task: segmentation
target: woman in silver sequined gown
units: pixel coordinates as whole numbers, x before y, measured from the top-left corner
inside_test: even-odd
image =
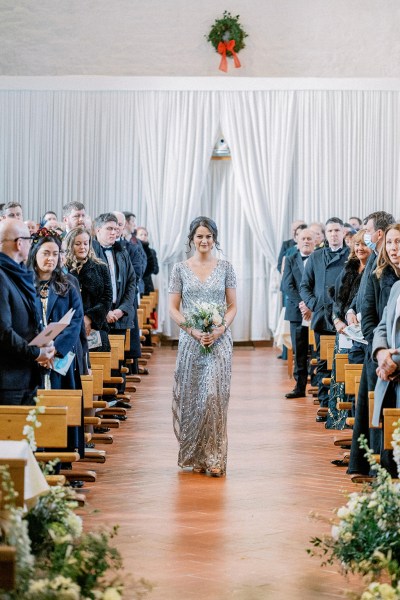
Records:
[[[195,472],[204,472],[217,477],[225,474],[227,459],[227,413],[230,393],[232,346],[232,339],[229,327],[236,315],[236,277],[230,262],[216,259],[212,253],[213,247],[218,245],[216,225],[212,220],[204,217],[199,217],[192,222],[188,238],[190,247],[193,242],[196,254],[188,260],[174,265],[170,280],[170,315],[181,328],[175,374],[172,409],[174,430],[180,446],[178,460],[179,467],[192,467]],[[220,305],[226,303],[228,307],[223,324],[216,328],[209,334],[182,325],[194,302],[205,302]],[[201,346],[212,346],[212,352],[208,354],[201,354]]]

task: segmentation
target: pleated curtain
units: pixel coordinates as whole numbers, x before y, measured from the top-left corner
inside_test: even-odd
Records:
[[[364,216],[375,210],[385,210],[399,217],[398,205],[400,177],[400,93],[396,91],[341,90],[235,91],[87,91],[45,90],[0,90],[0,201],[20,200],[23,205],[25,218],[38,219],[49,208],[61,215],[61,206],[71,200],[83,201],[92,217],[109,210],[129,210],[135,213],[139,223],[148,227],[152,246],[157,250],[162,268],[157,283],[160,289],[160,312],[162,328],[167,335],[173,331],[168,315],[167,276],[173,263],[185,258],[185,244],[190,220],[201,214],[212,216],[220,227],[222,250],[238,271],[240,307],[234,330],[235,340],[268,339],[275,326],[279,307],[279,279],[276,274],[275,263],[281,242],[290,236],[290,221],[299,218],[322,221],[333,215],[347,219],[351,216]],[[213,145],[221,131],[231,149],[232,161],[210,161]]]

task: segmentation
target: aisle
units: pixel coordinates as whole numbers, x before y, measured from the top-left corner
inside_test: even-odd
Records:
[[[342,489],[355,490],[342,469],[332,466],[329,461],[338,456],[330,442],[332,434],[315,422],[315,409],[311,399],[286,400],[282,397],[292,384],[287,381],[285,365],[277,359],[274,349],[235,350],[233,383],[228,426],[229,437],[228,474],[225,479],[214,479],[198,474],[183,472],[176,467],[177,445],[173,435],[170,405],[175,351],[170,348],[159,348],[149,364],[151,372],[136,394],[129,419],[116,434],[107,463],[98,467],[98,481],[88,492],[89,510],[101,507],[101,513],[89,514],[84,518],[88,529],[103,523],[120,525],[117,544],[122,553],[126,570],[138,578],[143,577],[155,585],[148,600],[289,600],[342,599],[346,581],[331,568],[320,569],[319,560],[310,558],[306,553],[309,537],[327,532],[327,526],[309,519],[309,512],[313,510],[329,518],[333,508],[343,503]]]

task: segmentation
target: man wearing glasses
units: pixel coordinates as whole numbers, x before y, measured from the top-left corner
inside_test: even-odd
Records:
[[[53,343],[41,348],[27,345],[41,329],[40,307],[31,272],[27,271],[25,264],[32,241],[28,228],[22,221],[15,219],[6,219],[0,223],[0,390],[0,404],[26,405],[34,404],[36,389],[40,382],[40,366],[47,368],[51,366],[55,351]]]

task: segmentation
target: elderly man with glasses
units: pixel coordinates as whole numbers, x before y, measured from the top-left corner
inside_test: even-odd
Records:
[[[40,307],[31,272],[26,269],[25,264],[32,241],[28,228],[22,221],[15,219],[6,219],[0,223],[0,390],[0,405],[25,405],[34,404],[34,397],[40,381],[40,366],[47,368],[51,366],[55,351],[53,344],[40,348],[28,344],[41,329]]]

